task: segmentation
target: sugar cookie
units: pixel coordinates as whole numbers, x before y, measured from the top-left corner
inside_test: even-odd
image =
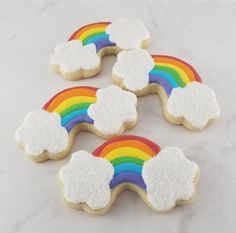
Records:
[[[70,207],[83,210],[91,214],[104,214],[111,208],[118,195],[123,191],[128,189],[137,193],[145,202],[149,207],[156,211],[169,211],[176,205],[188,204],[194,199],[196,186],[199,176],[199,169],[197,164],[187,159],[181,149],[174,147],[169,147],[162,149],[152,141],[142,137],[130,135],[124,135],[109,140],[90,153],[86,151],[80,151],[73,153],[69,163],[60,169],[59,173],[59,177],[63,185],[63,198]]]
[[[54,70],[62,74],[66,79],[73,80],[90,77],[101,71],[101,59],[104,55],[111,54],[116,54],[120,51],[138,48],[145,48],[149,45],[150,36],[148,31],[141,20],[124,18],[111,23],[112,22],[100,22],[87,25],[74,32],[69,41],[58,44],[55,49],[54,53],[51,57],[50,62]]]
[[[31,159],[38,162],[44,161],[48,159],[61,159],[67,155],[74,141],[75,137],[80,130],[87,130],[92,132],[101,137],[106,138],[121,134],[124,130],[134,126],[137,120],[137,113],[136,108],[137,102],[137,98],[133,93],[122,90],[119,86],[112,85],[102,89],[86,86],[80,86],[67,89],[60,92],[53,97],[44,105],[43,109],[29,112],[26,116],[22,125],[16,130],[15,137],[18,143],[23,146],[24,149]]]
[[[190,130],[199,130],[205,128],[210,121],[218,117],[220,113],[220,108],[217,102],[214,90],[202,83],[201,78],[194,68],[185,62],[177,58],[164,55],[150,55],[146,50],[140,49],[136,49],[131,51],[123,51],[118,54],[117,61],[114,66],[112,72],[113,81],[122,88],[133,92],[139,96],[156,93],[161,97],[163,110],[166,119],[174,124],[182,124]]]

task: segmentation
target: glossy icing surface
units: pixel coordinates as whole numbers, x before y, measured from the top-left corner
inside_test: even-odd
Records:
[[[127,182],[134,184],[145,190],[146,186],[143,180],[142,175],[142,169],[144,161],[148,160],[154,156],[160,151],[160,147],[147,139],[141,137],[129,135],[128,136],[124,135],[110,140],[102,145],[91,153],[96,156],[105,158],[111,162],[114,168],[114,176],[110,183],[110,187],[113,188],[122,183]]]
[[[149,76],[149,83],[155,83],[159,84],[163,87],[166,92],[167,95],[169,96],[174,88],[181,87],[183,87],[189,83],[194,81],[199,82],[201,82],[201,78],[197,72],[192,66],[185,62],[175,57],[173,57],[165,55],[152,55],[153,60],[155,65],[153,69],[150,71]]]
[[[63,90],[50,99],[44,106],[43,109],[49,112],[56,112],[60,114],[61,118],[61,122],[62,126],[66,128],[69,133],[72,130],[74,126],[80,123],[86,123],[93,124],[93,120],[89,117],[87,112],[90,105],[96,102],[96,96],[97,88],[85,86],[78,86],[80,87],[75,87]]]

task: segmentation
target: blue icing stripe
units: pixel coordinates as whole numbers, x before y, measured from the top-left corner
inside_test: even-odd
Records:
[[[109,41],[108,37],[107,39],[101,39],[96,41],[95,43],[97,52],[101,49],[105,47],[117,46],[116,45],[116,44],[110,41]]]
[[[70,114],[64,116],[61,120],[61,125],[64,126],[70,121],[74,118],[79,116],[82,115],[87,115],[87,108],[82,108],[84,109],[80,109],[70,113]]]
[[[180,86],[176,83],[176,82],[172,75],[167,73],[166,72],[155,69],[154,69],[148,74],[153,75],[155,75],[160,76],[166,79],[170,83],[173,88],[178,87]]]
[[[104,40],[109,39],[109,35],[104,33],[103,34],[97,35],[95,35],[90,38],[86,41],[86,44],[94,43],[98,40]]]
[[[120,174],[118,173],[127,172],[133,172],[139,174],[141,174],[142,168],[143,167],[133,163],[123,163],[121,164],[120,164],[114,167],[114,176]]]

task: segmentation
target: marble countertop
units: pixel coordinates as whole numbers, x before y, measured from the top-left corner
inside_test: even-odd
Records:
[[[94,232],[98,233],[113,232],[125,232],[194,233],[205,232],[212,233],[236,233],[235,215],[236,199],[236,93],[235,89],[236,51],[236,2],[218,1],[141,1],[136,0],[124,1],[99,0],[89,1],[42,0],[34,1],[1,1],[0,2],[0,78],[1,82],[0,93],[1,108],[0,135],[1,154],[0,159],[0,233],[13,233]],[[79,82],[66,81],[50,69],[49,58],[56,44],[66,39],[76,29],[88,23],[99,21],[111,21],[121,17],[138,17],[144,21],[151,33],[152,42],[148,50],[153,53],[174,55],[188,61],[199,71],[205,82],[215,89],[222,111],[221,118],[202,132],[191,132],[180,126],[171,125],[163,117],[159,98],[155,95],[139,98],[138,108],[139,118],[137,126],[126,133],[143,135],[156,142],[161,146],[174,145],[182,148],[187,156],[199,164],[201,171],[201,175],[195,202],[190,205],[179,207],[166,214],[160,214],[150,210],[136,194],[129,191],[122,193],[108,215],[96,217],[67,208],[63,203],[61,197],[61,188],[57,181],[56,175],[60,167],[67,163],[69,158],[59,161],[51,161],[41,164],[35,163],[28,159],[23,152],[16,144],[13,136],[16,128],[21,123],[26,112],[38,108],[59,90],[79,84],[105,87],[111,83],[111,69],[115,61],[115,55],[103,58],[103,70],[98,76]],[[80,132],[71,151],[85,149],[90,151],[105,141],[90,133]]]

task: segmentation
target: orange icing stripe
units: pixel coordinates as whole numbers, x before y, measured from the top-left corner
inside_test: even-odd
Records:
[[[144,143],[140,141],[134,140],[127,140],[125,141],[119,141],[112,143],[108,145],[103,149],[99,155],[99,157],[104,157],[111,151],[118,148],[127,147],[132,147],[137,148],[143,151],[151,156],[155,156],[156,154],[156,152],[152,150],[149,146]]]
[[[59,95],[54,98],[46,108],[47,111],[51,112],[62,102],[67,99],[71,97],[78,96],[85,96],[96,97],[96,91],[91,90],[86,88],[82,88],[78,87],[79,88],[70,89],[72,90],[67,90],[63,92]]]
[[[191,68],[179,60],[178,60],[175,58],[164,56],[154,56],[154,60],[156,65],[158,65],[158,63],[169,63],[175,65],[183,70],[187,75],[191,81],[195,81],[197,80],[195,75],[196,73],[191,69],[193,69],[191,66]]]
[[[88,30],[93,28],[102,27],[106,28],[110,23],[111,22],[102,22],[100,23],[90,24],[83,27],[79,29],[74,33],[73,34],[69,39],[69,40],[78,39],[82,34]]]
[[[114,143],[116,142],[120,142],[132,140],[139,141],[143,142],[143,143],[148,145],[155,153],[156,154],[160,152],[160,147],[158,145],[151,141],[143,137],[131,135],[121,135],[123,136],[118,136],[111,139],[101,145],[92,152],[93,155],[99,157],[101,152],[109,145]]]

